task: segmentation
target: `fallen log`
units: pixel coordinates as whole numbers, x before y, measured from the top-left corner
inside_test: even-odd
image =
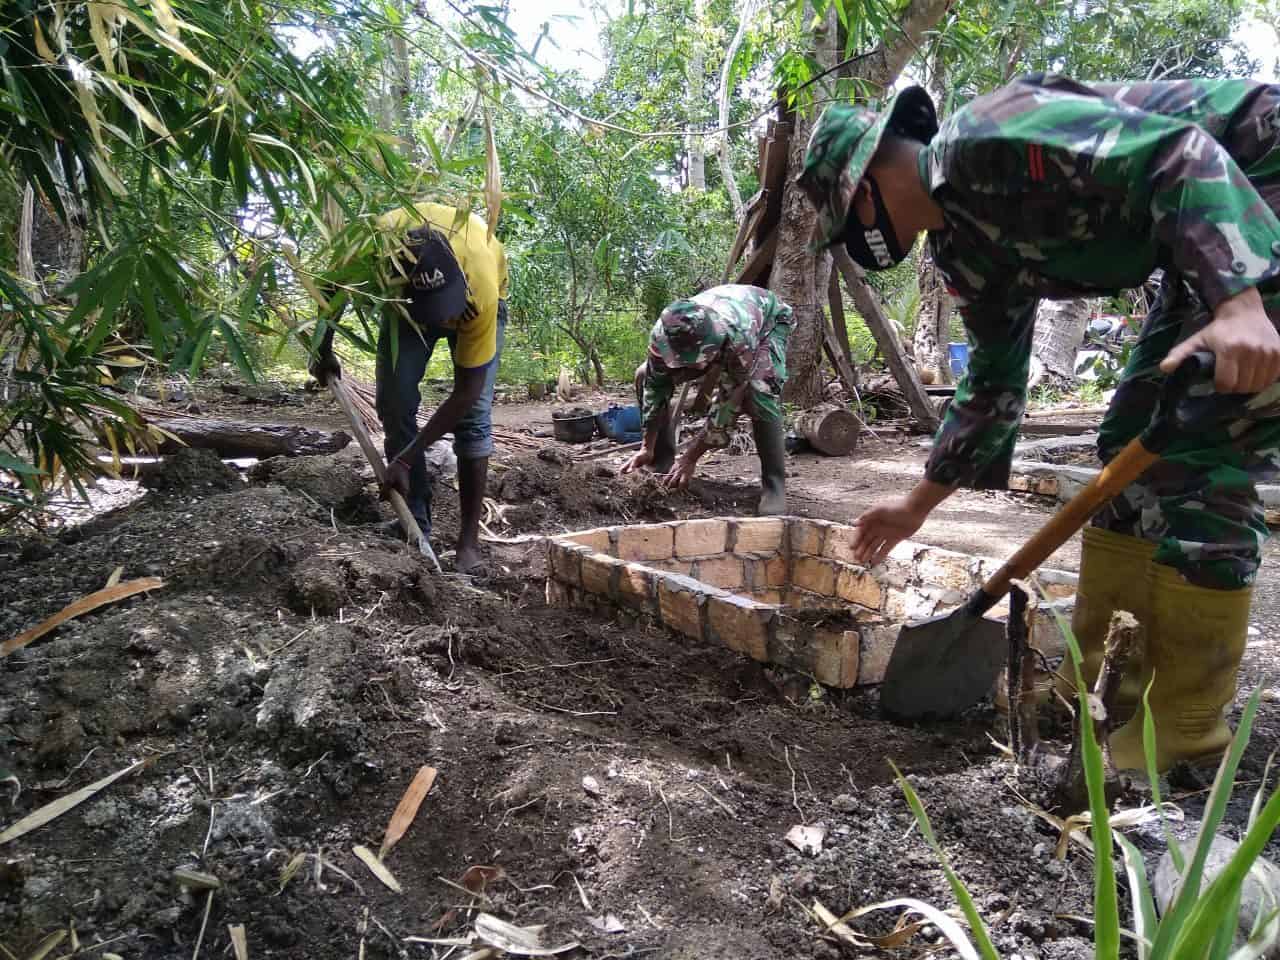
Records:
[[[351,441],[351,436],[343,431],[327,431],[290,424],[266,423],[195,418],[151,419],[150,424],[173,437],[162,437],[156,452],[163,454],[175,452],[183,447],[215,450],[222,457],[227,459],[253,457],[263,459],[273,456],[299,456],[334,453],[346,447]]]
[[[857,417],[844,407],[833,405],[822,405],[805,412],[797,419],[797,428],[815,449],[826,456],[846,456],[855,449],[862,425]]]

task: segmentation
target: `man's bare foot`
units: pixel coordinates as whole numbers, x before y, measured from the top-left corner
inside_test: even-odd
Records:
[[[484,559],[477,544],[460,544],[457,549],[455,559],[455,568],[458,573],[468,575],[482,571],[484,567]]]

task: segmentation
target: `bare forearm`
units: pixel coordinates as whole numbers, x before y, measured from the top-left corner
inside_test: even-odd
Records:
[[[433,413],[412,442],[401,451],[396,458],[408,462],[426,450],[454,428],[460,419],[475,402],[475,398],[455,388]]]
[[[685,461],[692,466],[697,464],[711,447],[707,441],[705,432],[699,434],[686,450],[682,456]]]
[[[912,511],[917,513],[921,516],[926,516],[951,495],[957,488],[926,479],[921,479],[907,495],[907,502]]]

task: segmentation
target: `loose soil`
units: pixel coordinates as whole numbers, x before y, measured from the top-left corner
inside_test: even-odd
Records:
[[[491,578],[480,582],[432,574],[406,547],[379,535],[375,521],[388,515],[357,452],[260,464],[245,481],[190,455],[141,499],[44,540],[0,541],[0,639],[10,637],[105,584],[110,574],[163,577],[166,587],[76,619],[0,664],[0,825],[143,758],[148,765],[0,851],[0,945],[23,958],[48,936],[73,926],[81,945],[131,958],[191,957],[202,926],[204,956],[230,956],[227,925],[244,924],[252,957],[444,957],[450,948],[404,940],[463,936],[479,908],[521,925],[547,924],[546,942],[580,941],[575,957],[834,958],[845,953],[807,913],[816,899],[835,912],[902,895],[953,907],[950,891],[893,781],[892,759],[910,778],[1006,956],[1091,957],[1086,917],[1091,911],[1090,861],[1078,850],[1055,860],[1056,833],[1023,802],[1043,800],[994,747],[1004,722],[986,706],[952,722],[902,728],[879,720],[874,691],[840,694],[636,621],[546,607],[538,535],[605,524],[751,513],[756,495],[754,457],[713,456],[688,494],[665,495],[651,479],[617,476],[623,455],[574,463],[572,448],[548,441],[542,452],[499,452],[490,484]],[[917,439],[882,432],[845,460],[793,456],[789,481],[793,512],[846,521],[879,497],[905,490],[926,456]],[[948,502],[920,539],[992,556],[1010,552],[1047,516],[1049,505],[1025,494],[965,493]],[[284,391],[185,398],[205,411],[339,427],[338,413],[326,398]],[[386,889],[350,852],[359,843],[377,850],[393,808],[422,764],[440,772],[414,823],[385,861],[405,893]],[[1242,688],[1276,668],[1280,592],[1263,576]],[[1240,778],[1256,781],[1280,732],[1280,709],[1266,700]],[[504,429],[549,428],[552,404],[498,406]],[[440,486],[433,535],[447,549],[457,533],[456,495]],[[825,825],[823,852],[805,856],[782,839],[793,824]],[[185,865],[218,877],[213,896],[175,884],[173,871]],[[467,896],[457,885],[475,864],[502,868],[481,896]],[[1153,858],[1161,848],[1156,826],[1133,835]],[[890,914],[859,923],[860,930],[885,934],[894,922]],[[623,929],[606,935],[589,921],[613,914]],[[1201,799],[1193,786],[1182,802],[1192,818]],[[1244,793],[1230,820],[1237,830],[1248,807]],[[1051,563],[1074,567],[1075,546]]]

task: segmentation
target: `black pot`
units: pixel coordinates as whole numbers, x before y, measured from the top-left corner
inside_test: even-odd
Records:
[[[553,436],[560,441],[570,443],[586,443],[594,438],[597,426],[595,416],[591,415],[561,418],[553,416]]]

